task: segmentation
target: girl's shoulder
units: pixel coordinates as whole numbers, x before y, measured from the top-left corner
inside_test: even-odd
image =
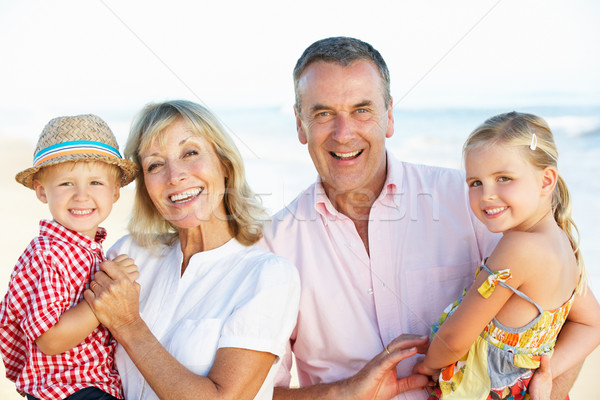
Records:
[[[485,264],[493,271],[497,271],[505,269],[510,269],[513,276],[517,280],[527,280],[529,276],[534,276],[540,269],[544,269],[547,264],[552,258],[552,251],[545,236],[546,235],[535,232],[506,232],[500,240]]]

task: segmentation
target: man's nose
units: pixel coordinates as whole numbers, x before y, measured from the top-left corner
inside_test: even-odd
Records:
[[[352,123],[351,119],[349,115],[345,113],[339,113],[336,117],[335,131],[334,135],[335,139],[339,142],[345,142],[351,139],[354,135],[352,127]]]

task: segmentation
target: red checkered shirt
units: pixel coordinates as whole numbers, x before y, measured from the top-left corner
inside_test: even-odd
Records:
[[[114,367],[113,353],[116,343],[102,324],[77,346],[59,355],[46,355],[39,350],[34,340],[57,323],[62,313],[83,300],[83,292],[88,286],[91,275],[97,271],[101,262],[105,259],[101,244],[107,233],[102,227],[98,229],[95,240],[66,228],[54,221],[42,220],[40,224],[40,236],[34,238],[19,259],[12,273],[8,290],[0,306],[0,347],[8,378],[16,383],[18,389],[41,399],[62,399],[84,388],[93,386],[122,399],[120,378]]]

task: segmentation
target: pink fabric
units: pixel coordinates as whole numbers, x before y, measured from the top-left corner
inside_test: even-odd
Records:
[[[58,321],[62,313],[83,300],[83,291],[87,286],[91,276],[99,267],[104,258],[101,244],[107,234],[103,228],[99,228],[95,239],[74,232],[53,221],[43,220],[40,224],[40,236],[34,238],[17,262],[12,274],[8,290],[0,306],[0,349],[6,368],[7,377],[16,383],[16,388],[41,399],[53,399],[64,398],[86,387],[94,386],[121,399],[121,382],[113,363],[113,352],[116,345],[107,328],[101,325],[77,346],[61,354],[51,356],[40,352],[34,341]]]
[[[301,281],[300,309],[297,324],[290,341],[297,360],[300,384],[305,385],[333,382],[353,375],[395,338],[404,333],[428,335],[431,325],[439,316],[447,304],[455,300],[470,283],[475,269],[484,256],[488,255],[498,241],[470,212],[463,175],[456,170],[398,162],[388,151],[388,176],[382,192],[372,207],[369,225],[369,257],[352,221],[335,210],[318,181],[301,194],[290,204],[273,217],[273,221],[266,229],[262,244],[268,249],[291,260],[299,270]],[[284,357],[277,385],[288,386],[290,377],[291,353]],[[399,376],[410,375],[416,357],[398,364]],[[424,390],[399,396],[405,399],[426,399]]]

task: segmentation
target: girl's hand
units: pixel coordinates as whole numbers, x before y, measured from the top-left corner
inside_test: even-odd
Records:
[[[439,376],[440,370],[438,369],[433,369],[429,368],[424,364],[424,360],[417,362],[413,368],[413,373],[422,375],[429,376],[435,381],[437,381]]]

